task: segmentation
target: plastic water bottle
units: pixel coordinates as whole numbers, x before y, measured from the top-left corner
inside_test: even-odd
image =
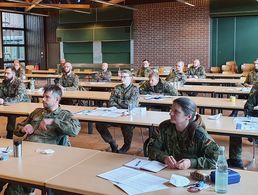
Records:
[[[225,147],[223,146],[221,146],[219,150],[219,154],[218,159],[216,165],[215,182],[215,189],[216,193],[227,193],[228,189],[228,166],[227,162],[225,158],[224,151],[225,153]]]
[[[30,84],[30,90],[35,90],[35,80],[32,78],[31,77]]]

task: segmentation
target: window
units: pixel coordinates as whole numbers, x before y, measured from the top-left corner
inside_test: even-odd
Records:
[[[2,37],[3,43],[3,56],[4,66],[6,66],[10,64],[16,59],[17,59],[24,64],[25,60],[25,36],[24,19],[24,15],[11,13],[2,12],[2,33],[3,39]]]

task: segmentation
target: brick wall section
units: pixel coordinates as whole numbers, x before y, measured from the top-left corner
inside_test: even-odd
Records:
[[[209,13],[209,5],[208,0],[192,0],[191,2],[197,6],[193,7],[184,4],[176,2],[161,3],[147,4],[135,6],[138,10],[134,12],[134,24],[133,28],[134,38],[134,65],[139,66],[144,58],[149,59],[152,65],[161,66],[171,65],[180,60],[184,60],[186,64],[192,63],[194,59],[199,58],[202,65],[208,66],[209,58],[209,39],[210,35],[209,30],[209,24],[210,20]]]

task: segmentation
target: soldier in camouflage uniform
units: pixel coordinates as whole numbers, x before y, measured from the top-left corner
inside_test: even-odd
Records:
[[[22,67],[22,66],[19,61],[20,60],[15,59],[17,60],[14,60],[13,65],[16,77],[20,79],[23,79],[25,76],[25,72]]]
[[[256,82],[258,82],[258,60],[257,58],[254,62],[255,68],[253,71],[249,72],[244,83],[247,85],[252,85]]]
[[[110,82],[111,80],[112,75],[111,71],[108,70],[108,63],[102,63],[102,71],[98,72],[96,76],[97,83],[98,82]]]
[[[202,79],[206,78],[205,68],[204,67],[200,65],[200,61],[197,59],[195,59],[192,67],[189,68],[187,72],[187,76],[190,78],[197,78]]]
[[[240,137],[230,136],[229,156],[228,162],[229,166],[234,167],[243,168],[242,155],[242,138]],[[258,106],[258,92],[257,90],[253,90],[253,92],[250,92],[248,99],[244,107],[245,115],[251,116],[254,117],[258,117],[258,111],[253,109],[255,108],[254,107]],[[258,144],[257,138],[255,141],[256,144]],[[249,139],[247,140],[251,140],[253,139]]]
[[[63,72],[62,77],[57,81],[56,79],[55,83],[60,85],[60,87],[64,90],[71,91],[78,90],[79,86],[79,80],[78,76],[73,73],[72,70],[72,64],[68,62],[67,61],[63,67]]]
[[[200,115],[196,114],[196,106],[194,102],[188,98],[182,97],[174,100],[170,113],[170,120],[163,121],[159,126],[159,133],[155,135],[151,138],[149,143],[147,147],[148,152],[146,152],[151,160],[157,160],[166,164],[168,168],[175,169],[186,169],[190,168],[197,169],[214,169],[216,164],[217,159],[219,152],[219,147],[212,138],[208,135],[207,131],[203,127]]]
[[[15,77],[15,72],[14,68],[8,66],[5,70],[4,75],[4,79],[1,87],[0,88],[0,105],[4,104],[22,102],[29,102],[30,100],[27,94],[26,89],[24,83],[22,83],[22,81]],[[6,130],[7,130],[7,134],[6,138],[11,139],[12,139],[13,135],[13,132],[15,128],[16,118],[15,116],[8,116],[8,120]]]
[[[159,77],[158,73],[157,73],[153,71],[149,74],[149,81],[145,81],[144,83],[140,85],[140,94],[160,94],[173,96],[177,96],[178,94],[177,90],[168,82],[161,79]]]
[[[15,132],[15,136],[27,136],[26,139],[28,141],[35,142],[52,144],[61,145],[69,145],[69,140],[68,136],[77,136],[81,128],[78,120],[72,118],[72,114],[70,111],[64,110],[59,106],[59,102],[61,98],[62,94],[61,88],[55,85],[49,85],[44,88],[43,99],[43,108],[37,108],[30,114],[28,118],[21,123],[17,125]],[[34,191],[34,189],[15,184],[9,184],[5,192],[6,195],[19,195],[28,194]],[[63,142],[65,138],[66,142]]]
[[[67,61],[63,67],[63,73],[61,78],[59,79],[55,79],[55,84],[59,85],[63,91],[74,91],[79,89],[79,80],[78,76],[73,73],[72,71],[72,67],[71,63],[68,62]],[[64,99],[62,100],[61,100],[60,104],[72,105],[78,102],[70,99]]]
[[[65,65],[66,61],[65,59],[61,59],[60,62],[61,63],[57,65],[57,72],[58,74],[62,74],[63,72],[63,66]]]
[[[185,83],[187,78],[183,71],[184,66],[184,62],[183,61],[179,61],[179,63],[178,61],[175,67],[175,71],[173,68],[170,73],[166,78],[166,81],[171,82],[181,82],[183,84]]]
[[[135,86],[132,83],[132,76],[131,72],[127,70],[123,70],[122,72],[121,70],[121,78],[122,84],[117,85],[113,91],[112,90],[111,96],[109,102],[109,106],[113,106],[120,109],[127,109],[129,104],[133,104],[134,107],[137,107],[139,102],[139,89]],[[132,140],[134,127],[129,125],[120,125],[121,129],[124,139],[124,144],[118,151],[118,147],[115,141],[107,128],[111,126],[110,124],[102,123],[96,123],[96,128],[105,142],[109,143],[113,152],[126,153],[130,148]]]
[[[148,77],[150,72],[152,71],[150,67],[150,65],[149,61],[145,59],[144,61],[143,59],[143,64],[137,72],[136,75],[138,77]]]

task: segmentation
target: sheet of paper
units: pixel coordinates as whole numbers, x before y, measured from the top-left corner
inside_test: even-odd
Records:
[[[160,190],[168,188],[164,183],[168,182],[169,181],[165,179],[160,177],[154,176],[150,174],[144,173],[141,174],[124,180],[114,184],[118,186],[122,189],[128,194],[136,194],[154,191]]]
[[[98,175],[98,176],[111,181],[115,182],[119,182],[127,178],[129,178],[137,175],[142,174],[142,172],[137,170],[125,167],[122,167],[115,169],[108,172],[103,173]]]

